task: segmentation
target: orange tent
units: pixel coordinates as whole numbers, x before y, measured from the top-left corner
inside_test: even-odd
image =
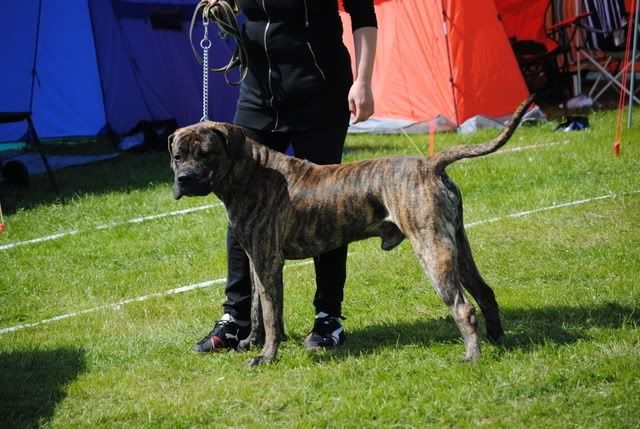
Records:
[[[374,0],[379,27],[377,53],[373,81],[373,89],[376,104],[374,118],[407,119],[413,121],[430,121],[441,115],[457,126],[475,115],[498,117],[510,114],[520,102],[527,97],[528,92],[493,0]],[[341,11],[346,35],[351,34],[350,18]],[[353,57],[353,42],[351,37],[345,36],[345,42]]]

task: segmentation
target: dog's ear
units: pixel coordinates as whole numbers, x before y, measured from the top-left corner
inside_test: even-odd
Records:
[[[173,133],[168,136],[168,151],[171,157],[173,157],[173,155],[172,144],[174,139],[175,133]]]
[[[227,138],[226,144],[229,155],[232,159],[237,159],[239,158],[246,139],[246,137],[243,131],[240,127],[234,125],[228,124],[224,124],[224,132]]]

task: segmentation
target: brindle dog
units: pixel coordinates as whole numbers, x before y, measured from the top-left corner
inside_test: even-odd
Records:
[[[390,251],[408,237],[424,270],[431,279],[435,290],[450,310],[464,340],[466,361],[475,361],[480,355],[475,309],[463,292],[463,287],[471,294],[483,312],[489,338],[497,343],[503,342],[504,334],[494,293],[481,276],[473,259],[463,223],[463,211],[460,191],[446,173],[444,168],[457,160],[485,155],[495,151],[508,141],[534,97],[521,104],[504,130],[493,140],[483,144],[454,147],[429,158],[397,156],[336,165],[321,166],[276,152],[247,138],[239,127],[223,123],[203,122],[177,130],[169,139],[171,166],[175,174],[174,197],[214,194],[225,204],[234,233],[249,257],[255,294],[262,306],[262,321],[254,310],[251,334],[239,347],[246,348],[264,342],[261,354],[249,361],[252,366],[274,360],[283,335],[283,268],[285,259],[298,259],[312,257],[354,241],[376,236],[382,239],[381,248]]]

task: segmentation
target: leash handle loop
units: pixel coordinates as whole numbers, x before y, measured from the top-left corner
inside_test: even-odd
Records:
[[[219,0],[215,5],[211,6],[207,0],[201,0],[197,5],[192,16],[189,32],[189,39],[195,57],[200,63],[204,63],[204,58],[201,58],[196,49],[193,42],[193,30],[195,26],[197,14],[201,11],[203,18],[203,23],[205,30],[205,36],[208,40],[207,26],[210,21],[215,22],[220,30],[219,34],[221,39],[225,39],[228,34],[234,38],[236,43],[235,50],[227,65],[217,68],[210,68],[209,70],[217,72],[223,72],[227,84],[232,85],[239,85],[246,76],[247,72],[248,57],[246,51],[243,37],[235,16],[240,13],[238,8],[234,0]],[[236,82],[229,80],[227,74],[232,68],[240,66],[240,79]],[[201,46],[204,50],[206,46],[210,47],[210,41],[208,42],[201,42]]]

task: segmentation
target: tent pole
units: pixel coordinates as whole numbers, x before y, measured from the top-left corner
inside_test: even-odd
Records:
[[[449,44],[449,27],[447,23],[447,14],[445,6],[445,0],[442,0],[443,27],[445,39],[445,43],[447,51],[447,56],[449,71],[449,77],[451,85],[452,95],[452,99],[454,107],[456,128],[460,127],[459,115],[456,99],[455,88],[455,83],[453,79],[453,72],[452,67],[451,54]]]
[[[630,83],[630,93],[628,111],[628,115],[627,128],[631,128],[632,124],[632,118],[633,98],[635,87],[635,65],[637,48],[638,22],[639,4],[640,0],[635,0],[635,7],[633,21],[633,39],[631,59],[631,65],[630,72],[631,76]]]
[[[32,69],[32,77],[30,97],[29,106],[29,112],[33,112],[33,105],[35,82],[37,74],[37,64],[39,45],[39,39],[41,18],[42,0],[39,0],[38,5],[38,13],[37,20],[36,33],[34,53]]]
[[[104,70],[102,60],[98,54],[98,51],[96,43],[96,30],[94,22],[94,11],[91,0],[87,0],[87,11],[91,28],[91,32],[94,49],[94,53],[95,57],[99,80],[101,99],[103,108],[105,125],[102,129],[106,129],[106,135],[116,134],[110,124],[110,119],[106,101],[107,99],[104,85],[102,77]]]
[[[581,69],[581,64],[580,53],[581,53],[579,44],[584,43],[582,39],[585,35],[581,34],[581,38],[577,41],[576,48],[576,58],[577,70],[576,68],[577,85],[573,92],[575,92],[574,96],[578,96],[582,94]],[[577,0],[575,2],[575,16],[580,15],[580,2]]]

